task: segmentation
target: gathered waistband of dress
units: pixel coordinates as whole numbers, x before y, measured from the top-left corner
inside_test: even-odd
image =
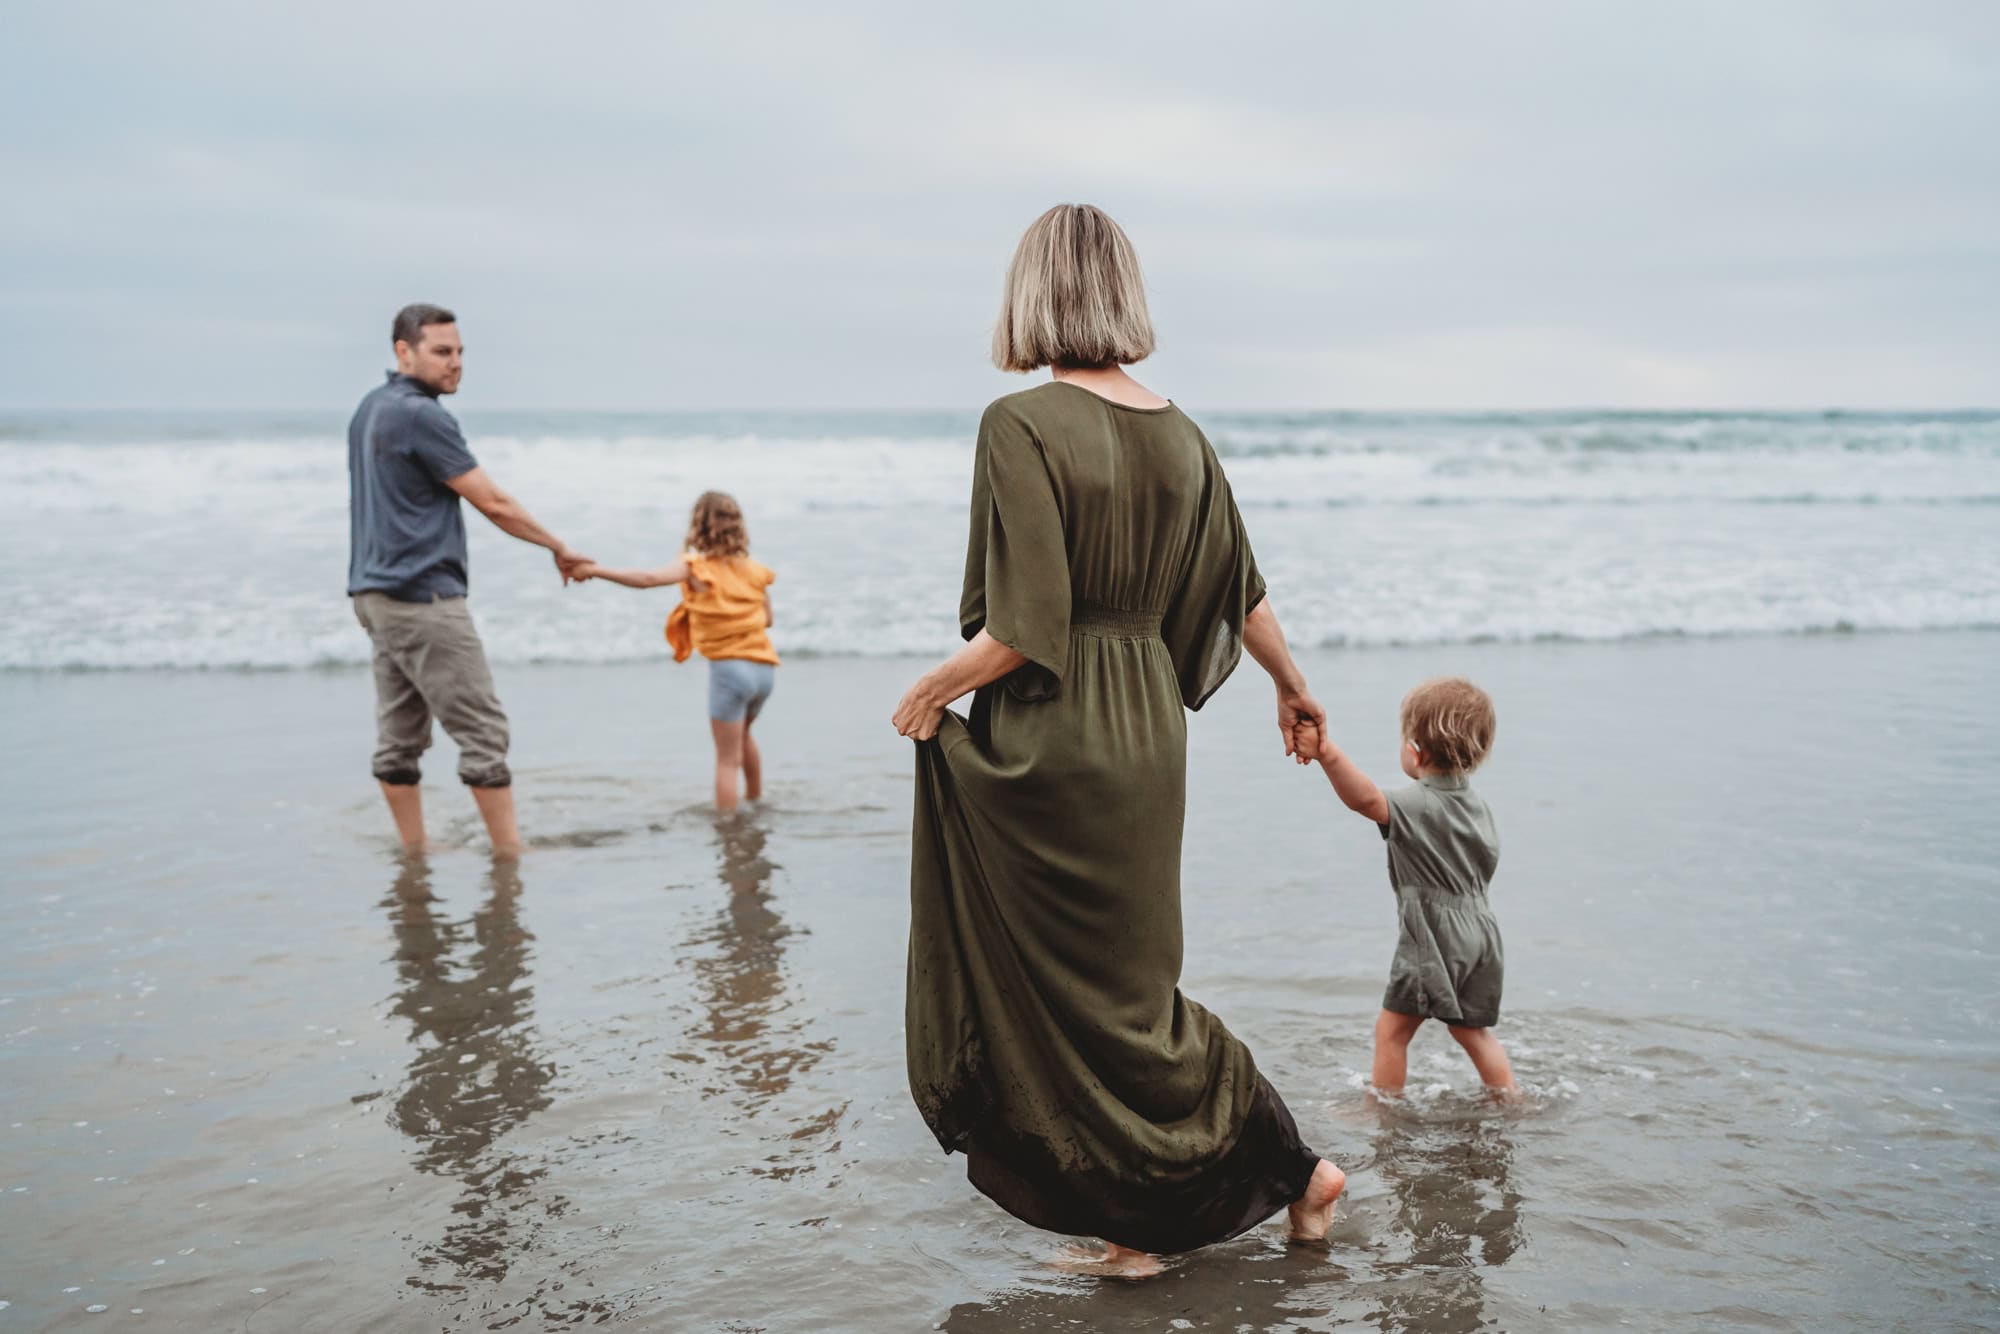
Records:
[[[1144,638],[1159,636],[1163,613],[1157,610],[1136,610],[1112,607],[1084,601],[1075,601],[1071,608],[1070,628],[1072,632],[1111,638]]]

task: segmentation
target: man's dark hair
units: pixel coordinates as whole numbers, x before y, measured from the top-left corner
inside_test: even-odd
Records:
[[[397,341],[408,342],[413,348],[421,345],[423,326],[456,323],[455,314],[444,307],[426,303],[416,303],[404,307],[395,316],[392,326],[392,344]]]

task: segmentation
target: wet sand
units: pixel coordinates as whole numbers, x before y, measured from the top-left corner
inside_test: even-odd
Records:
[[[1501,823],[1504,861],[1493,891],[1511,966],[1502,1031],[1531,1097],[1516,1113],[1489,1111],[1449,1039],[1427,1030],[1412,1049],[1412,1106],[1384,1119],[1360,1089],[1394,928],[1375,832],[1337,807],[1322,778],[1280,762],[1264,686],[1247,670],[1192,724],[1185,987],[1245,1036],[1312,1143],[1349,1170],[1351,1187],[1330,1251],[1286,1248],[1274,1223],[1134,1287],[1054,1273],[1060,1242],[1016,1225],[974,1193],[924,1133],[903,1090],[901,1028],[910,761],[885,720],[915,661],[833,659],[790,662],[764,724],[771,798],[734,826],[707,815],[702,672],[663,665],[501,668],[530,853],[515,867],[485,857],[444,740],[427,767],[435,852],[402,859],[366,777],[372,698],[363,672],[0,674],[7,741],[0,982],[0,1329],[385,1330],[613,1325],[669,1330],[1410,1329],[1977,1329],[2000,1305],[2000,1040],[1996,1023],[2000,635],[1973,633],[1322,652],[1306,662],[1344,743],[1379,775],[1393,762],[1400,691],[1438,669],[1471,673],[1500,701],[1500,745],[1481,783]]]

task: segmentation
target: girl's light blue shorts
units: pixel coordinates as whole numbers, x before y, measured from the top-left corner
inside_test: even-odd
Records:
[[[747,722],[755,719],[774,690],[776,668],[770,664],[737,659],[711,660],[709,667],[708,710],[712,720],[727,722]]]

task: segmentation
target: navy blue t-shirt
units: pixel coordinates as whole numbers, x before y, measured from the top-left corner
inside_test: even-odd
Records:
[[[459,496],[445,484],[478,466],[452,416],[422,382],[391,372],[386,383],[364,396],[349,426],[351,549],[347,593],[380,592],[402,601],[429,601],[435,596],[464,596],[467,591],[467,546]]]

